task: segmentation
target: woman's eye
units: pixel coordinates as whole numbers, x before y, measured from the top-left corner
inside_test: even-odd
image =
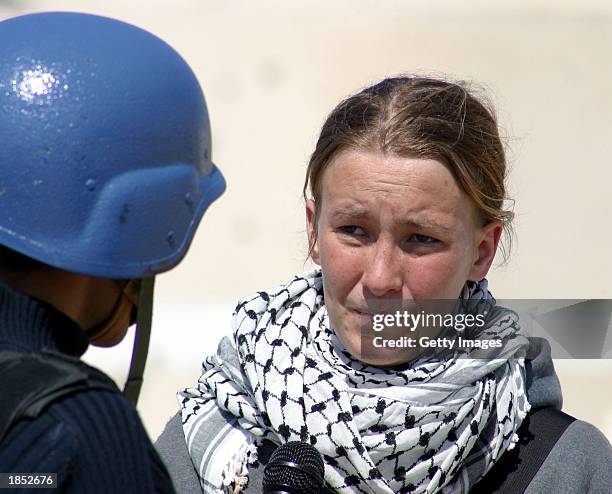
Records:
[[[410,237],[409,241],[414,241],[418,243],[434,243],[438,242],[438,240],[429,236],[420,234],[414,234]]]
[[[339,231],[347,235],[354,236],[361,236],[365,234],[365,231],[360,227],[352,225],[346,225],[348,226],[343,226],[339,228]]]

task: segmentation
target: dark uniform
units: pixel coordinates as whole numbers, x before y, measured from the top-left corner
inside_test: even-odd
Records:
[[[142,380],[151,324],[154,276],[175,266],[184,258],[204,212],[225,191],[224,177],[212,161],[210,125],[205,100],[194,72],[173,48],[152,34],[134,26],[109,18],[79,13],[55,12],[21,16],[0,22],[0,262],[0,474],[57,474],[57,487],[51,492],[117,494],[174,492],[168,473],[146,434],[135,407]],[[135,350],[124,396],[107,376],[79,360],[90,344],[108,347],[118,343],[133,322],[137,322]],[[52,291],[52,286],[63,286],[66,291]],[[21,486],[14,491],[21,493],[31,490]]]

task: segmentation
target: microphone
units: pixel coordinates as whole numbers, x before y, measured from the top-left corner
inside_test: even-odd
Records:
[[[263,494],[320,494],[324,492],[323,483],[324,465],[322,456],[312,445],[298,441],[291,441],[277,448],[271,456],[269,461],[264,469],[263,484]]]

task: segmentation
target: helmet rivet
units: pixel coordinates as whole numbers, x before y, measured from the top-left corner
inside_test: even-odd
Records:
[[[193,204],[193,198],[191,192],[187,192],[184,197],[184,200],[187,206],[191,207]]]
[[[91,191],[95,190],[96,186],[96,180],[91,178],[85,182],[85,187],[90,191]]]
[[[169,231],[166,238],[168,243],[171,247],[174,247],[175,241],[175,234],[173,231]]]

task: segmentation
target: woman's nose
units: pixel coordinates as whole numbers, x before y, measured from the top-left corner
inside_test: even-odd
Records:
[[[391,242],[378,241],[371,246],[371,254],[365,267],[363,281],[364,287],[377,297],[401,294],[403,279],[397,257],[394,246]]]

